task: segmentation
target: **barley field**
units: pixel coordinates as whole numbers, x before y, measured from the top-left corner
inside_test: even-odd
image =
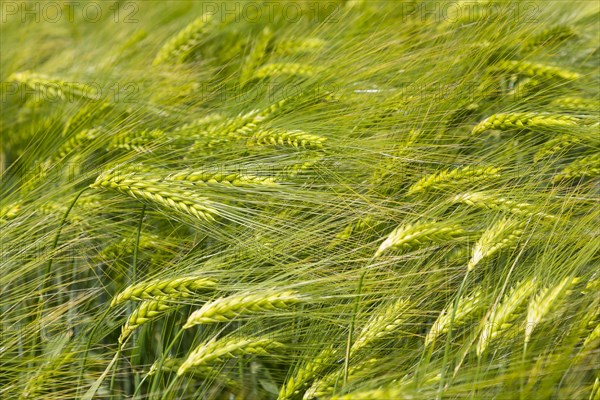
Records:
[[[593,1],[474,0],[470,1],[293,0],[151,1],[5,1],[0,2],[0,399],[431,400],[435,399],[600,400],[600,3]]]

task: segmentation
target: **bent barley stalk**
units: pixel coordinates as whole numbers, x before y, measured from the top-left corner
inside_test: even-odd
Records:
[[[502,131],[519,130],[548,130],[572,127],[584,122],[580,119],[572,116],[551,114],[541,114],[529,112],[525,113],[503,113],[495,114],[482,121],[471,130],[473,135],[482,133],[488,130],[498,130]]]
[[[482,292],[479,290],[468,296],[464,296],[459,299],[452,324],[455,327],[467,322],[465,320],[473,314],[481,305]],[[452,305],[450,303],[440,314],[432,326],[425,338],[424,344],[426,347],[434,344],[436,339],[441,335],[447,333],[451,323]]]
[[[100,132],[96,129],[87,129],[79,132],[57,150],[57,154],[49,162],[57,162],[65,158],[73,153],[77,150],[81,148],[86,142],[90,142],[97,138]]]
[[[207,364],[221,361],[225,358],[232,358],[244,355],[269,355],[271,350],[282,347],[284,345],[271,338],[242,338],[234,337],[219,340],[215,339],[200,345],[192,351],[178,369],[177,375],[182,375],[191,368]]]
[[[278,55],[290,55],[298,53],[308,53],[315,52],[322,49],[327,42],[319,38],[314,37],[310,38],[301,38],[288,40],[284,40],[280,41],[276,44],[274,52]]]
[[[381,306],[381,309],[375,314],[374,314],[360,332],[351,347],[351,354],[356,352],[363,348],[368,346],[378,339],[384,338],[390,335],[404,323],[405,319],[404,315],[411,304],[407,299],[399,299],[386,306]]]
[[[559,44],[567,40],[578,36],[571,26],[564,25],[558,25],[543,30],[534,36],[525,43],[524,48],[525,51],[531,51],[541,47]]]
[[[325,158],[324,152],[316,152],[313,154],[309,154],[301,158],[305,161],[302,161],[293,163],[289,165],[282,166],[280,170],[276,176],[283,178],[292,178],[315,169],[320,163],[324,162]]]
[[[308,65],[296,63],[270,63],[272,64],[267,64],[257,69],[253,75],[253,79],[261,79],[285,75],[290,75],[308,78],[314,76],[319,70],[319,68]]]
[[[166,42],[157,54],[153,62],[154,66],[168,62],[177,64],[183,62],[190,52],[200,43],[207,26],[213,18],[214,13],[207,12],[193,21],[177,34]]]
[[[7,80],[20,83],[27,86],[36,91],[46,100],[56,100],[56,98],[63,100],[68,100],[72,101],[73,98],[85,98],[91,100],[97,100],[98,92],[98,87],[76,82],[69,82],[43,74],[39,74],[28,71],[13,73]]]
[[[414,395],[409,392],[405,389],[401,387],[395,387],[393,386],[385,388],[368,390],[359,390],[343,395],[336,395],[329,397],[329,400],[372,400],[376,399],[385,400],[410,400],[415,399]]]
[[[428,242],[448,242],[453,241],[459,238],[468,236],[468,233],[463,229],[457,226],[443,222],[431,222],[421,221],[416,223],[397,227],[387,237],[381,244],[374,256],[378,257],[386,251],[400,249],[411,249],[422,245]]]
[[[289,131],[277,129],[258,130],[248,141],[248,145],[286,145],[298,148],[299,147],[303,147],[322,148],[327,139],[324,137],[299,131],[300,130]]]
[[[585,289],[580,292],[585,295],[586,295],[590,293],[594,293],[598,291],[600,291],[600,279],[592,279],[586,283]]]
[[[590,396],[590,400],[600,400],[600,376],[597,376],[594,382]]]
[[[516,201],[502,197],[498,197],[482,192],[470,192],[454,196],[451,201],[454,203],[463,203],[473,207],[490,210],[507,211],[517,215],[534,216],[538,216],[550,220],[556,219],[556,217],[552,215],[540,212],[536,212],[533,204]]]
[[[95,255],[94,260],[107,263],[110,262],[114,262],[127,256],[132,255],[135,249],[137,238],[128,237],[108,244],[104,247]],[[141,233],[138,245],[138,249],[144,249],[146,250],[159,248],[160,237],[153,234]]]
[[[230,378],[225,374],[214,368],[207,365],[199,365],[194,367],[193,367],[186,370],[186,374],[197,380],[210,381],[216,381],[225,385],[230,388],[239,389],[239,383],[235,380]],[[185,361],[185,359],[179,359],[167,358],[167,359],[155,362],[150,368],[147,375],[153,376],[158,370],[160,365],[162,371],[172,372],[176,373]]]
[[[184,330],[199,324],[226,322],[244,315],[286,309],[291,305],[299,302],[304,299],[294,291],[265,291],[261,293],[243,293],[221,298],[206,304],[201,308],[193,312],[189,317],[184,327]]]
[[[192,121],[179,126],[175,128],[173,132],[183,132],[199,130],[212,126],[216,124],[223,123],[226,117],[223,114],[215,112],[216,113],[210,113],[202,117],[196,119]]]
[[[153,130],[149,130],[126,132],[115,136],[108,145],[108,150],[122,149],[125,150],[143,153],[151,151],[152,147],[157,147],[160,140],[164,138],[166,134],[161,130],[155,129]]]
[[[146,323],[157,319],[168,312],[177,308],[177,307],[169,304],[162,300],[149,300],[141,303],[132,313],[123,327],[120,335],[118,341],[121,345],[137,328]]]
[[[100,175],[97,179],[95,183],[90,186],[93,188],[100,188],[113,190],[148,203],[153,206],[158,206],[173,210],[199,219],[205,221],[214,221],[214,215],[218,212],[210,206],[210,202],[207,199],[190,192],[177,189],[167,184],[153,180],[145,180],[139,177],[134,173],[125,172],[121,175],[117,170]]]
[[[16,203],[9,204],[0,208],[0,222],[5,222],[12,219],[16,218],[19,214],[20,211],[23,205],[19,202],[14,202]]]
[[[597,323],[591,332],[585,339],[583,343],[584,348],[597,341],[600,340],[600,323]]]
[[[585,111],[594,111],[600,109],[600,102],[596,100],[582,97],[569,96],[567,97],[561,97],[554,100],[550,103],[551,106],[555,106],[572,110]]]
[[[529,342],[532,334],[537,325],[543,320],[553,307],[556,307],[559,301],[563,300],[569,287],[573,284],[577,283],[578,279],[567,277],[560,282],[552,289],[545,287],[535,296],[534,296],[529,304],[526,320],[525,335],[525,343]]]
[[[411,195],[426,192],[430,190],[443,190],[450,187],[463,187],[467,185],[490,181],[494,178],[500,177],[500,169],[493,167],[474,167],[468,166],[458,169],[446,170],[429,175],[421,179],[410,187],[407,194]]]
[[[236,172],[215,171],[205,170],[184,170],[168,176],[168,179],[175,181],[181,181],[190,182],[199,185],[205,184],[208,185],[212,185],[251,186],[276,186],[276,180],[272,177],[262,176],[258,176]]]
[[[501,250],[510,248],[518,242],[524,230],[525,223],[503,218],[485,230],[476,244],[471,258],[468,263],[468,270],[471,271],[484,259],[490,257]]]
[[[58,346],[54,349],[53,354],[49,355],[50,359],[46,360],[40,369],[36,371],[34,375],[30,378],[20,396],[19,395],[19,400],[46,398],[47,394],[47,383],[52,381],[55,376],[60,376],[62,371],[68,368],[69,364],[72,363],[75,357],[76,353],[71,350],[68,345],[65,346],[66,342],[61,343],[50,343],[53,345]],[[59,340],[63,340],[62,336]],[[62,349],[64,352],[60,353]]]
[[[340,353],[331,348],[325,348],[313,357],[305,358],[306,362],[300,366],[294,374],[288,378],[279,391],[278,400],[289,400],[294,398],[300,394],[306,388],[311,384],[316,377],[322,374],[332,367],[335,361],[340,355]]]
[[[70,132],[81,130],[88,127],[100,117],[104,115],[113,108],[113,104],[106,101],[91,101],[82,107],[66,121],[65,125],[62,132],[62,136],[66,136]]]
[[[481,357],[487,349],[492,340],[498,337],[512,327],[514,321],[518,316],[519,312],[519,308],[530,296],[536,287],[536,283],[534,279],[528,279],[519,284],[506,295],[502,303],[493,307],[488,318],[483,321],[483,328],[478,341],[476,349],[477,356]]]
[[[593,154],[588,156],[579,158],[574,161],[553,178],[554,184],[564,180],[572,180],[584,178],[592,178],[600,176],[600,154]]]
[[[307,389],[302,398],[306,400],[317,398],[321,398],[330,395],[334,392],[335,388],[341,386],[343,379],[343,370],[338,370],[327,375],[320,379],[315,381],[311,387]],[[352,366],[348,369],[348,381],[350,382],[363,372],[368,372],[368,370],[382,361],[376,358],[371,358]]]
[[[574,80],[579,79],[581,75],[563,68],[543,64],[524,61],[514,61],[506,60],[498,63],[493,66],[493,70],[498,71],[521,74],[525,76],[538,77],[549,79],[553,79]]]
[[[212,289],[217,285],[217,281],[208,278],[200,277],[181,277],[183,278],[163,279],[157,279],[139,283],[129,286],[116,296],[113,299],[110,306],[112,307],[129,300],[158,300],[182,298],[192,296],[197,291],[207,289]]]
[[[534,155],[534,162],[538,162],[544,159],[552,156],[558,153],[559,154],[563,153],[578,144],[582,143],[582,139],[576,136],[569,134],[565,134],[549,140],[539,147],[537,151]]]
[[[240,75],[239,81],[241,85],[245,85],[252,77],[257,67],[261,65],[266,56],[267,50],[273,37],[273,32],[267,25],[263,30],[255,42],[254,45],[245,59]]]
[[[346,225],[343,230],[336,234],[335,237],[328,246],[328,249],[332,249],[344,241],[352,237],[376,228],[382,223],[375,221],[371,216],[367,216],[359,219],[356,222]]]
[[[244,113],[242,113],[232,118],[227,119],[220,123],[209,125],[207,129],[194,133],[191,138],[197,140],[191,148],[191,152],[203,147],[209,147],[225,143],[229,140],[242,139],[249,139],[254,132],[263,124],[264,124],[276,115],[285,104],[291,99],[285,98],[281,100],[273,103],[263,109],[257,109]]]

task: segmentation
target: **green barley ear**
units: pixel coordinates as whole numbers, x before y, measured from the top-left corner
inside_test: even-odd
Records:
[[[239,83],[244,86],[252,77],[256,70],[262,63],[266,56],[267,48],[268,48],[273,37],[273,32],[267,25],[263,30],[245,59],[240,74]]]
[[[213,18],[213,13],[205,13],[193,21],[164,44],[157,54],[153,62],[154,66],[168,62],[177,64],[183,62],[188,56],[198,45],[201,41],[207,27]]]
[[[276,186],[277,184],[274,178],[265,176],[258,176],[236,172],[215,171],[205,170],[185,170],[176,173],[168,177],[169,180],[187,182],[199,185],[220,185],[243,186]]]
[[[0,223],[8,221],[17,217],[23,205],[19,202],[15,202],[7,205],[0,208]]]
[[[250,139],[253,133],[257,131],[261,125],[266,123],[280,112],[284,105],[292,99],[290,98],[286,98],[277,101],[262,109],[257,109],[243,113],[231,118],[225,119],[221,122],[207,124],[206,129],[201,129],[189,137],[197,141],[191,147],[192,153],[201,148],[207,146],[211,146],[215,144],[220,145],[232,139]]]
[[[594,154],[579,158],[574,161],[565,168],[558,174],[554,176],[553,180],[554,184],[564,180],[572,180],[584,178],[592,178],[600,176],[600,154]]]
[[[600,279],[592,279],[587,282],[585,288],[580,292],[585,295],[586,295],[590,293],[594,293],[598,291],[600,291]]]
[[[505,296],[503,301],[492,309],[488,318],[483,321],[483,328],[476,349],[477,355],[481,356],[487,349],[492,340],[498,337],[511,327],[517,316],[519,307],[528,299],[531,293],[535,290],[536,284],[534,279],[529,279],[520,283]]]
[[[550,139],[540,146],[534,155],[534,162],[538,162],[553,155],[562,153],[575,146],[583,141],[581,138],[571,134],[564,134],[554,138]]]
[[[282,40],[277,43],[275,47],[274,53],[278,55],[291,55],[299,53],[311,53],[320,50],[325,46],[326,42],[319,38],[314,37],[310,38],[298,38],[286,40]]]
[[[482,294],[480,290],[470,295],[461,297],[458,302],[453,322],[453,326],[457,326],[464,323],[466,319],[470,316],[481,306]],[[442,311],[432,326],[425,338],[424,344],[426,347],[435,343],[435,340],[441,335],[447,333],[450,326],[453,305],[451,304]]]
[[[97,129],[86,129],[81,131],[74,135],[71,139],[61,146],[60,146],[55,155],[50,161],[52,163],[57,162],[63,159],[72,154],[83,147],[83,145],[94,140],[99,136],[101,132]]]
[[[94,258],[95,261],[107,263],[122,259],[132,255],[135,249],[137,240],[131,237],[127,237],[113,242],[112,242],[103,247]],[[145,233],[141,233],[140,236],[138,249],[142,249],[147,250],[156,249],[160,239],[157,235]],[[101,200],[98,200],[98,203],[92,203],[94,204],[101,205]]]
[[[272,349],[283,347],[284,345],[270,338],[264,337],[254,338],[250,337],[246,338],[233,337],[219,340],[215,338],[208,342],[200,345],[192,351],[178,369],[177,375],[182,375],[191,368],[215,362],[219,362],[226,358],[234,358],[243,355],[268,355]]]
[[[381,244],[374,256],[378,257],[385,252],[391,250],[415,248],[430,242],[450,242],[462,237],[469,236],[465,230],[458,226],[444,222],[433,222],[421,221],[414,224],[404,225],[400,226],[393,230]]]
[[[355,353],[364,347],[368,346],[376,340],[391,335],[398,327],[404,323],[406,319],[404,315],[411,304],[407,299],[399,299],[383,307],[374,314],[372,316],[359,333],[351,348],[351,353]]]
[[[525,342],[528,343],[535,328],[546,316],[555,305],[564,298],[565,293],[571,285],[577,283],[578,279],[568,277],[564,279],[551,289],[546,287],[541,290],[536,296],[534,296],[529,304],[526,320],[525,338]]]
[[[307,78],[315,76],[320,71],[318,67],[297,63],[269,63],[271,64],[266,64],[256,70],[252,77],[254,79],[261,79],[275,77],[285,75],[295,76]]]
[[[67,332],[59,334],[51,338],[47,344],[43,363],[39,369],[35,370],[33,376],[29,377],[25,387],[19,397],[19,400],[44,398],[48,395],[47,390],[47,385],[58,375],[60,376],[61,372],[68,376],[69,365],[73,362],[76,355],[71,342],[73,334],[71,330]]]
[[[306,391],[303,396],[303,400],[307,400],[317,398],[323,398],[326,396],[331,395],[334,391],[335,387],[341,385],[343,380],[343,370],[339,370],[328,374],[322,378],[315,381]],[[376,358],[375,358],[371,358],[365,361],[355,364],[348,369],[348,381],[351,381],[363,372],[368,373],[369,369],[372,368],[382,361]]]
[[[349,224],[344,227],[340,232],[335,235],[335,237],[328,246],[329,250],[334,248],[341,243],[349,239],[353,236],[356,236],[369,231],[376,229],[382,223],[374,220],[371,216],[368,215],[364,217],[359,219],[355,222]]]
[[[494,71],[499,71],[503,72],[520,74],[525,76],[534,77],[539,77],[547,79],[575,80],[581,78],[580,74],[559,67],[524,61],[514,61],[506,60],[498,63],[492,67]]]
[[[152,147],[158,147],[160,140],[164,138],[166,134],[161,130],[156,129],[152,130],[147,130],[127,132],[122,133],[115,136],[108,145],[108,150],[113,150],[120,149],[130,151],[135,151],[140,153],[144,153],[152,151]]]
[[[498,197],[488,193],[482,192],[468,192],[454,196],[450,201],[454,203],[462,203],[474,207],[487,210],[507,211],[516,215],[537,216],[544,218],[547,220],[553,220],[557,218],[552,215],[536,211],[533,204],[517,201],[503,197]]]
[[[581,322],[581,326],[586,335],[583,341],[583,347],[586,348],[591,347],[592,349],[595,348],[593,345],[599,343],[600,337],[600,313],[597,309],[593,309],[585,315]]]
[[[167,303],[162,300],[151,300],[142,302],[131,314],[123,328],[118,340],[120,344],[123,344],[128,337],[139,327],[142,325],[159,318],[168,312],[175,309],[176,307]]]
[[[315,378],[330,368],[340,354],[333,349],[328,347],[320,351],[315,357],[311,357],[304,359],[306,360],[294,374],[288,378],[279,391],[278,400],[289,400],[294,398],[301,393],[303,389],[307,388]]]
[[[525,42],[523,46],[523,51],[530,51],[547,46],[553,46],[564,42],[579,35],[569,26],[565,25],[558,25],[543,30]]]
[[[388,155],[379,162],[373,172],[370,181],[375,191],[383,193],[391,192],[397,190],[395,180],[391,179],[399,170],[401,171],[409,166],[407,160],[410,160],[412,152],[416,151],[416,147],[419,139],[423,132],[417,129],[412,129],[407,134],[402,136],[401,142],[395,147],[393,153]]]
[[[124,194],[153,206],[164,208],[197,218],[204,221],[214,221],[214,217],[217,213],[215,209],[210,206],[210,202],[206,198],[199,196],[193,192],[177,189],[166,183],[155,180],[148,179],[126,171],[120,174],[118,170],[113,170],[99,176],[95,182],[90,187],[111,190]]]
[[[584,341],[583,346],[586,347],[593,343],[597,342],[600,338],[600,324],[599,322],[587,337],[586,337]]]
[[[407,194],[412,195],[433,190],[443,190],[452,187],[463,187],[470,184],[489,181],[500,176],[500,169],[493,167],[474,167],[468,166],[463,168],[448,170],[444,170],[424,177],[410,187]]]
[[[186,369],[186,374],[197,380],[214,380],[225,385],[226,386],[233,389],[239,389],[239,384],[236,380],[229,378],[226,374],[222,373],[217,369],[208,365],[200,365]],[[185,359],[178,359],[168,358],[163,360],[157,361],[151,366],[148,372],[149,376],[155,375],[159,368],[163,371],[176,373],[185,361]]]
[[[560,97],[553,100],[550,105],[555,107],[578,111],[594,111],[600,109],[600,102],[597,100],[582,97],[572,96],[567,96],[563,97]]]
[[[226,116],[220,113],[214,112],[215,113],[210,113],[194,120],[176,127],[173,132],[187,132],[200,131],[206,128],[211,126],[215,126],[216,124],[223,123],[226,118]]]
[[[591,391],[589,400],[600,400],[600,376],[597,376],[595,380]]]
[[[43,74],[39,74],[28,71],[14,73],[7,79],[24,85],[38,92],[47,99],[53,99],[58,98],[62,100],[67,100],[72,101],[72,97],[79,98],[83,98],[91,100],[97,100],[98,92],[98,88],[93,86],[77,82],[70,82]]]
[[[273,109],[265,110],[253,110],[249,112],[240,114],[234,118],[226,119],[223,123],[212,126],[210,130],[207,132],[207,136],[209,136],[239,138],[244,138],[256,130],[259,123],[268,120],[268,117],[274,113],[276,107],[274,105]]]
[[[483,260],[490,257],[501,250],[510,248],[516,244],[524,231],[525,223],[503,218],[485,230],[475,245],[473,253],[468,265],[468,271],[472,270]]]
[[[87,17],[52,24],[54,2],[1,1],[0,76],[0,243],[0,399],[186,398],[287,399],[488,399],[508,397],[588,399],[598,376],[594,369],[600,343],[598,306],[600,246],[599,172],[600,50],[597,1],[466,0],[458,2],[365,0],[108,2],[95,24],[93,7]],[[21,19],[37,7],[43,13],[23,25]],[[64,347],[53,342],[57,332],[69,333]],[[578,276],[586,281],[576,285],[562,280]]]
[[[100,116],[103,116],[114,107],[111,103],[104,101],[99,102],[97,101],[91,101],[86,104],[77,110],[77,112],[67,119],[61,135],[65,136],[70,132],[78,131],[87,128],[91,128],[91,124],[95,122]]]
[[[488,130],[498,130],[502,131],[519,130],[549,130],[559,128],[565,128],[575,126],[583,122],[578,118],[566,115],[543,114],[533,113],[505,113],[495,114],[482,121],[471,130],[473,135],[482,133]]]
[[[322,148],[327,139],[325,137],[307,133],[297,130],[266,129],[257,131],[248,141],[248,144],[252,146],[261,145],[276,145],[309,148]]]
[[[320,151],[315,151],[301,157],[299,162],[294,162],[290,164],[283,165],[279,171],[276,176],[283,179],[288,178],[293,178],[299,175],[315,170],[318,165],[324,161],[326,156],[324,152]]]
[[[158,279],[139,283],[129,286],[116,296],[113,299],[110,306],[112,307],[129,300],[160,300],[182,298],[193,296],[196,291],[213,288],[217,285],[216,281],[208,278],[198,277],[182,277],[184,278],[164,279]]]
[[[335,395],[328,398],[330,400],[372,400],[377,399],[388,400],[406,400],[415,399],[414,394],[410,393],[400,386],[385,387],[387,388],[364,390],[357,390],[344,395]]]
[[[302,297],[293,291],[267,291],[260,293],[241,293],[227,297],[223,297],[211,302],[207,303],[201,308],[193,312],[189,317],[183,329],[187,329],[196,325],[222,322],[226,322],[244,315],[256,313],[262,313],[282,309],[286,309],[291,305],[303,301]]]

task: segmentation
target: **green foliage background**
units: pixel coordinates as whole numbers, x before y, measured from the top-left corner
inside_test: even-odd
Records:
[[[0,43],[1,112],[0,171],[0,398],[321,399],[600,399],[599,273],[600,7],[595,1],[470,1],[344,1],[314,2],[299,0],[267,3],[245,1],[103,2],[2,2]],[[113,299],[133,284],[144,284],[148,290],[112,306]],[[214,306],[212,321],[185,325],[192,312]],[[182,277],[216,281],[211,287],[184,286]],[[197,348],[211,357],[192,366]]]

